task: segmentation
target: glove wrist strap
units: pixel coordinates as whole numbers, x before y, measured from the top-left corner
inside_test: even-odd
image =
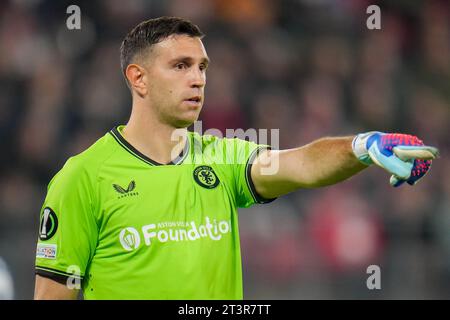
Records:
[[[362,133],[355,136],[352,142],[352,149],[355,156],[358,160],[364,164],[369,165],[373,164],[373,162],[370,157],[368,153],[367,145],[367,141],[374,133],[378,133],[376,131],[372,131],[370,132]]]

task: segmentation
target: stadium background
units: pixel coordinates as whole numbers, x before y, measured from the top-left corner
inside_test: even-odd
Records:
[[[34,259],[40,207],[45,196],[46,185],[68,157],[83,150],[116,124],[125,122],[130,111],[130,95],[120,73],[119,46],[126,32],[141,20],[162,15],[175,15],[189,18],[207,34],[204,41],[212,63],[209,70],[205,104],[202,114],[203,128],[280,128],[281,148],[300,146],[322,136],[344,135],[371,130],[407,132],[418,135],[428,144],[439,146],[442,154],[427,177],[416,187],[390,188],[387,173],[379,169],[368,170],[346,182],[328,188],[299,191],[269,204],[239,211],[246,299],[450,298],[450,172],[449,149],[450,91],[450,9],[447,1],[422,1],[296,0],[274,1],[264,0],[76,1],[16,0],[0,2],[0,181],[0,254],[7,266],[0,263],[0,297],[8,297],[7,268],[12,276],[15,299],[31,299],[34,287]],[[369,4],[381,5],[382,30],[368,30],[366,9]],[[81,30],[68,30],[66,9],[72,3],[81,7]],[[381,266],[381,290],[368,290],[366,268],[373,264]]]

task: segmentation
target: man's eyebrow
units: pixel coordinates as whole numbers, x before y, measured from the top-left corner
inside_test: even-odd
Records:
[[[175,62],[180,61],[192,63],[194,60],[195,59],[189,56],[180,56],[182,57],[178,57],[171,60],[170,63],[174,63]],[[201,63],[203,63],[207,65],[210,63],[210,59],[207,57],[205,57],[201,59]]]

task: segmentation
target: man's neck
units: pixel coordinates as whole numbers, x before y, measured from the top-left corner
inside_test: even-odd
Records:
[[[162,123],[153,115],[148,112],[138,112],[143,109],[133,108],[131,116],[127,124],[121,133],[127,141],[135,148],[143,154],[158,163],[165,164],[169,163],[180,155],[185,146],[187,139],[187,129],[177,129],[177,133],[174,133],[176,129],[169,125]]]

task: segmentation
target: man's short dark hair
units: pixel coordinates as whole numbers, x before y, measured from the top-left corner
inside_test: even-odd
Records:
[[[181,35],[187,35],[193,37],[198,37],[202,38],[204,35],[196,25],[186,19],[175,17],[166,17],[166,16],[144,21],[139,24],[127,34],[121,45],[120,52],[121,68],[126,80],[125,71],[127,67],[133,60],[136,56],[143,53],[155,44],[174,34]]]

